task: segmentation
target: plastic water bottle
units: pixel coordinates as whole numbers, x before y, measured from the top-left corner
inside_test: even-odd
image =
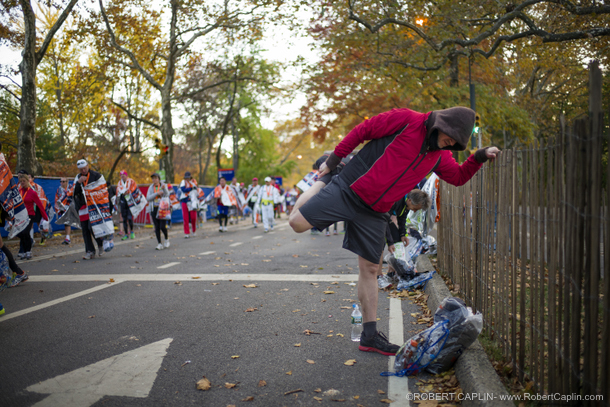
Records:
[[[355,342],[359,342],[361,337],[362,329],[362,315],[357,304],[353,304],[353,311],[351,315],[352,332],[351,333],[351,340]]]

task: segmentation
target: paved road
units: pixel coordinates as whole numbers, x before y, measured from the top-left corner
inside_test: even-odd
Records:
[[[357,262],[354,254],[341,248],[342,236],[295,235],[283,218],[271,234],[247,225],[231,226],[228,233],[219,233],[211,223],[193,239],[184,239],[174,228],[169,250],[155,251],[156,243],[146,230],[138,240],[122,242],[110,253],[91,261],[83,261],[81,247],[59,248],[24,265],[30,273],[30,281],[0,294],[8,314],[0,318],[0,347],[4,350],[0,367],[0,406],[203,406],[250,405],[258,406],[335,405],[333,400],[344,400],[343,405],[380,405],[380,399],[398,400],[393,406],[406,405],[407,379],[382,377],[379,373],[388,370],[389,357],[359,351],[349,338],[351,305],[357,298]],[[418,329],[409,313],[420,311],[415,305],[381,294],[379,304],[379,326],[396,344]],[[211,383],[210,391],[196,390],[196,383],[205,376]],[[350,359],[357,360],[353,367],[343,364]]]

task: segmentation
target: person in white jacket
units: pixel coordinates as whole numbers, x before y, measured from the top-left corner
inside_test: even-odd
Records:
[[[259,190],[258,204],[261,209],[264,228],[265,233],[273,229],[274,223],[274,204],[280,201],[280,195],[278,190],[275,186],[271,177],[265,177],[265,185]]]

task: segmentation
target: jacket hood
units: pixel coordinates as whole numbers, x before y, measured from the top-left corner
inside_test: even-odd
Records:
[[[472,109],[464,107],[453,107],[447,109],[432,111],[429,116],[426,122],[427,132],[427,139],[437,139],[438,131],[442,131],[456,141],[455,145],[444,149],[449,150],[453,150],[462,151],[466,149],[475,124],[475,113]]]

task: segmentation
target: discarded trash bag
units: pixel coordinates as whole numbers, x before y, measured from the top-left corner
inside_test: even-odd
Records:
[[[403,344],[396,355],[395,364],[396,375],[401,376],[415,374],[424,369],[431,374],[438,374],[451,368],[462,353],[467,348],[476,340],[482,329],[483,322],[481,313],[473,314],[471,308],[465,306],[462,300],[452,297],[446,297],[435,312],[434,319],[435,323],[429,328],[417,334]]]
[[[461,299],[453,297],[447,297],[443,301],[435,313],[434,320],[437,322],[445,320],[449,321],[450,334],[446,342],[444,347],[437,357],[426,369],[429,373],[437,374],[447,370],[453,366],[460,355],[475,341],[482,330],[483,324],[483,319],[481,313],[473,314],[472,309],[466,306]]]
[[[444,347],[445,343],[449,336],[450,331],[448,327],[449,321],[445,320],[435,324],[425,330],[420,332],[405,342],[396,354],[394,369],[395,367],[395,373],[389,372],[382,373],[383,376],[387,375],[406,376],[414,375],[425,369],[434,360]]]
[[[400,250],[396,249],[394,254],[390,253],[386,255],[385,260],[396,272],[401,279],[409,280],[415,277],[415,265],[411,259],[406,255],[406,250]],[[395,245],[400,247],[402,243]]]
[[[425,286],[426,282],[432,278],[435,271],[433,271],[415,274],[413,278],[409,279],[405,279],[401,278],[397,285],[397,290],[400,291],[404,290],[408,290],[408,291],[422,288]]]

